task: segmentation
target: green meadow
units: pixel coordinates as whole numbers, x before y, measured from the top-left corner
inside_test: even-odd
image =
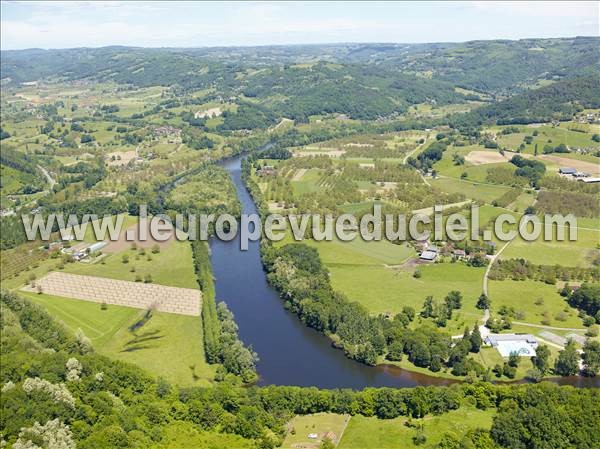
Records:
[[[295,416],[292,420],[288,422],[287,427],[289,430],[280,449],[293,449],[301,447],[308,447],[323,440],[323,435],[332,432],[338,440],[342,436],[344,432],[349,420],[354,419],[347,415],[343,415],[331,413],[315,413],[317,414],[301,415]],[[317,434],[319,438],[315,439],[307,438],[309,434]]]
[[[559,295],[557,286],[531,280],[519,281],[506,280],[502,281],[491,281],[489,283],[489,295],[492,304],[491,309],[493,314],[502,306],[513,307],[518,315],[514,320],[540,325],[569,328],[583,328],[582,320],[578,316],[577,310],[570,307],[563,297]]]
[[[453,178],[440,177],[436,179],[432,179],[429,181],[432,186],[446,193],[462,193],[468,198],[478,201],[491,204],[495,200],[502,196],[505,192],[509,190],[509,187],[489,184],[484,184],[468,180],[462,180]]]
[[[561,144],[565,144],[569,147],[598,148],[600,145],[592,140],[593,133],[597,133],[598,129],[590,126],[588,132],[581,132],[572,130],[580,125],[572,123],[563,123],[557,127],[544,125],[537,127],[519,126],[520,132],[509,134],[498,134],[497,137],[498,144],[509,149],[516,150],[523,142],[526,135],[532,136],[533,140],[531,144],[525,144],[524,153],[534,154],[536,143],[538,146],[538,151],[541,155],[545,145],[551,145],[555,147]],[[532,135],[537,130],[537,136]],[[493,128],[499,131],[500,128]]]
[[[420,265],[421,278],[413,277],[414,269],[391,269],[380,266],[358,265],[326,263],[331,275],[333,289],[343,292],[350,300],[360,302],[371,312],[375,314],[388,312],[397,313],[405,306],[412,306],[417,312],[421,310],[425,297],[432,295],[436,301],[442,301],[449,291],[458,290],[463,294],[462,309],[454,314],[454,319],[448,322],[448,330],[462,331],[465,325],[472,326],[474,322],[481,318],[482,313],[475,308],[476,301],[481,292],[481,286],[484,269],[468,267],[460,263],[447,263]]]
[[[571,241],[567,240],[561,241],[556,240],[556,235],[553,235],[553,239],[549,241],[543,240],[543,235],[534,241],[530,242],[518,237],[510,243],[501,256],[504,259],[517,258],[523,258],[537,264],[550,265],[577,266],[587,267],[592,265],[592,254],[600,242],[600,231],[579,228],[577,231],[577,241]],[[568,233],[565,229],[565,236],[568,237]]]
[[[448,433],[455,437],[460,438],[470,430],[478,428],[490,429],[495,410],[480,410],[473,407],[463,406],[459,409],[439,416],[430,416],[420,419],[411,419],[412,428],[407,426],[407,418],[404,417],[386,420],[371,417],[355,416],[351,418],[338,447],[340,449],[407,449],[420,447],[433,448],[439,444],[444,434]],[[417,426],[423,424],[423,433],[426,438],[424,446],[417,446],[412,439],[418,434]]]
[[[322,170],[318,169],[308,169],[302,176],[299,180],[292,180],[291,183],[294,193],[297,195],[314,192],[321,190],[321,187],[319,186],[319,182],[323,174]]]
[[[80,328],[91,341],[94,348],[98,353],[120,360],[136,364],[154,375],[163,377],[169,381],[184,386],[207,386],[214,377],[215,367],[207,364],[204,358],[202,323],[200,317],[154,312],[148,320],[143,319],[147,311],[121,306],[109,305],[106,310],[101,310],[101,304],[47,295],[20,292],[30,299],[46,308],[48,312],[60,321],[74,333]]]
[[[154,283],[171,286],[189,288],[198,288],[193,267],[191,246],[188,242],[173,241],[160,247],[160,252],[155,254],[149,249],[144,250],[127,248],[114,254],[106,254],[98,261],[91,263],[73,263],[65,265],[64,272],[76,274],[104,277],[122,280],[133,281],[137,278],[144,279],[146,275],[151,275]],[[125,255],[128,259],[127,263],[122,262]]]

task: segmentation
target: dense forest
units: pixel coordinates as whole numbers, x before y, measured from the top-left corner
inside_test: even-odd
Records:
[[[540,122],[549,122],[553,120],[568,120],[576,113],[586,108],[600,108],[600,77],[596,76],[583,77],[563,80],[547,86],[519,95],[492,105],[482,107],[462,116],[458,116],[450,120],[456,125],[491,124],[505,125],[510,124],[524,124]]]

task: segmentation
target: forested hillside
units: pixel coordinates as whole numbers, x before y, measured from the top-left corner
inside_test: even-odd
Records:
[[[450,120],[455,124],[465,123],[472,124],[496,124],[500,125],[515,124],[524,124],[540,122],[549,122],[553,120],[570,120],[574,114],[586,108],[600,108],[600,79],[597,75],[564,80],[538,89],[521,94],[500,102],[482,107],[462,116],[458,116]]]

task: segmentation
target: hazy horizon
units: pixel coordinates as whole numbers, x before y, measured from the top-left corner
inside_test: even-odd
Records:
[[[155,48],[192,48],[346,44],[350,43],[405,44],[462,42],[478,40],[511,40],[587,36],[599,36],[599,2],[364,2],[341,3],[335,2],[222,2],[37,2],[1,1],[1,50],[93,48],[112,46]]]

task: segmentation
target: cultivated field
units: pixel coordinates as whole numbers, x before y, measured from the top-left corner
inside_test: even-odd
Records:
[[[498,152],[487,150],[489,151],[473,151],[469,153],[465,156],[465,160],[471,164],[476,165],[488,164],[493,163],[500,163],[509,161],[511,157],[502,154]]]
[[[59,272],[52,272],[43,278],[35,281],[35,285],[27,285],[23,290],[32,292],[41,291],[50,295],[71,298],[100,303],[130,307],[141,309],[154,309],[161,312],[173,313],[185,315],[199,316],[201,308],[201,297],[199,289],[189,289],[170,287],[148,283],[134,282],[91,276],[76,275]]]

